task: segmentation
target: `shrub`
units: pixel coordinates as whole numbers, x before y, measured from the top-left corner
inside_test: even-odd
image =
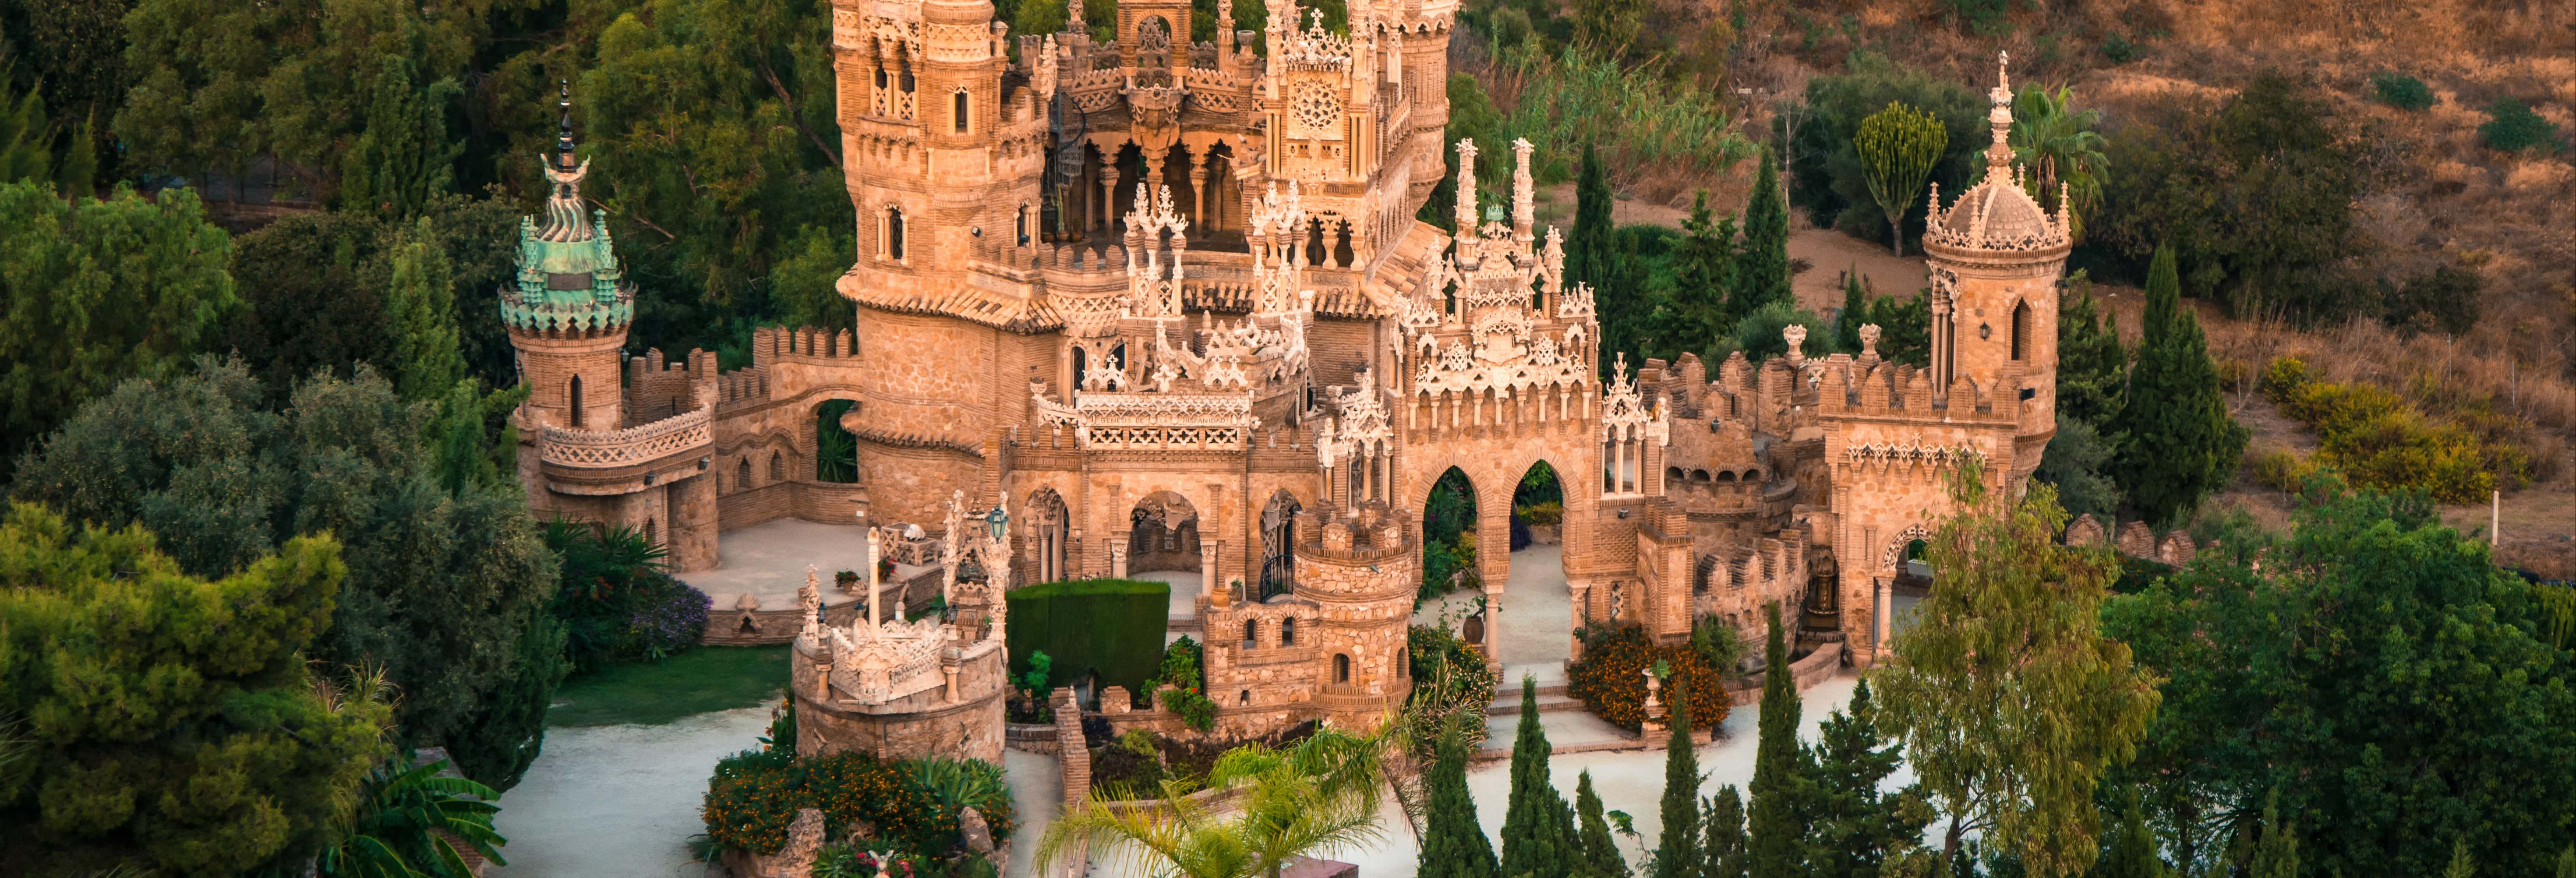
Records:
[[[2247,464],[2255,483],[2281,491],[2297,491],[2304,480],[2307,469],[2297,454],[2287,449],[2271,448],[2248,452]]]
[[[2258,388],[2266,398],[2277,404],[2285,403],[2294,396],[2310,379],[2311,372],[2302,359],[2294,356],[2276,357],[2267,365],[2258,383]]]
[[[1689,646],[1655,646],[1639,625],[1585,628],[1583,659],[1568,666],[1568,693],[1605,721],[1633,731],[1642,729],[1647,688],[1642,671],[1661,662],[1667,670],[1661,701],[1669,707],[1674,686],[1687,686],[1693,696],[1689,699],[1693,728],[1719,728],[1732,705],[1723,685],[1725,678]]]
[[[652,572],[639,578],[630,607],[629,628],[634,656],[648,660],[657,660],[687,650],[701,640],[709,618],[711,598],[703,592],[666,574]]]
[[[2490,148],[2508,152],[2530,149],[2542,152],[2556,152],[2559,146],[2555,126],[2535,113],[2522,101],[2508,97],[2499,99],[2487,108],[2492,120],[2479,126],[2480,136]]]
[[[2376,98],[2381,102],[2397,108],[2412,111],[2419,111],[2429,108],[2435,101],[2430,89],[2420,80],[2412,76],[2394,72],[2373,73],[2369,78],[2369,83]]]
[[[1515,507],[1515,515],[1521,521],[1532,526],[1556,526],[1562,522],[1564,511],[1562,501],[1548,501]]]
[[[2138,47],[2123,34],[2115,32],[2109,35],[2102,44],[2102,52],[2115,64],[2124,64],[2136,58]]]
[[[2476,272],[2445,264],[2431,272],[2410,278],[2400,287],[2382,282],[2383,306],[2382,321],[2392,328],[2407,332],[2436,331],[2453,335],[2465,334],[2478,320],[2482,278]]]
[[[2529,476],[2530,460],[2521,450],[2503,444],[2489,444],[2459,424],[2434,422],[2395,394],[2373,386],[2310,381],[2287,395],[2280,405],[2284,414],[2314,430],[2322,448],[2310,458],[2309,466],[2337,468],[2354,484],[2391,491],[2421,489],[2445,503],[2477,503],[2498,487],[2516,487]]]
[[[1408,630],[1407,660],[1414,687],[1409,699],[1414,738],[1426,752],[1439,739],[1442,727],[1457,717],[1462,746],[1472,749],[1483,742],[1487,730],[1482,718],[1493,698],[1497,677],[1488,667],[1482,650],[1444,627],[1415,625]]]
[[[1093,579],[1039,584],[1008,592],[1007,644],[1013,656],[1033,656],[1041,652],[1052,658],[1045,688],[1066,684],[1086,674],[1096,672],[1103,685],[1124,686],[1134,691],[1144,691],[1162,657],[1169,609],[1170,586],[1163,583],[1113,579]],[[1022,673],[1032,669],[1023,663]]]
[[[1703,616],[1694,623],[1691,639],[1691,649],[1700,656],[1703,663],[1723,677],[1730,677],[1746,654],[1746,645],[1735,627],[1714,616]]]
[[[1185,726],[1197,731],[1207,731],[1212,728],[1217,705],[1204,694],[1202,651],[1197,643],[1184,635],[1169,645],[1163,656],[1160,673],[1151,683],[1156,689],[1156,703],[1164,709],[1177,714]]]

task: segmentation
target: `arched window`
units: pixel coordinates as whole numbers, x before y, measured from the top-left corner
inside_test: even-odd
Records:
[[[1281,622],[1280,646],[1295,646],[1296,628],[1294,618],[1284,618]]]
[[[905,217],[900,207],[888,206],[884,212],[881,228],[880,251],[885,258],[900,260],[905,259]]]
[[[874,87],[881,90],[887,88],[889,81],[887,70],[880,61],[874,72]]]
[[[969,121],[970,101],[969,93],[962,89],[953,93],[952,101],[953,128],[955,133],[968,133],[970,129]]]
[[[585,427],[582,377],[576,374],[570,377],[568,384],[569,426],[576,428]]]
[[[786,475],[783,453],[774,450],[770,460],[768,477],[773,483],[785,480]]]
[[[646,544],[652,546],[659,546],[657,523],[654,519],[648,518],[644,521],[643,534]]]
[[[1259,620],[1246,620],[1244,628],[1242,646],[1247,649],[1256,648],[1259,640],[1258,633]]]
[[[1333,682],[1337,684],[1347,684],[1350,680],[1351,663],[1347,654],[1336,654],[1333,658]]]
[[[1030,218],[1030,209],[1028,205],[1022,203],[1015,213],[1015,243],[1019,246],[1026,246],[1032,242],[1029,230]]]
[[[754,478],[752,464],[747,455],[739,461],[737,469],[736,490],[747,490],[754,487]]]
[[[2012,313],[2011,330],[2011,360],[2024,361],[2029,359],[2033,339],[2032,312],[2028,301],[2017,303]]]

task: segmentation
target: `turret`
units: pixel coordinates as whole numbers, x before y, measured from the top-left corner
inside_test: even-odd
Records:
[[[634,311],[633,289],[625,281],[601,212],[587,210],[579,189],[589,163],[578,158],[569,113],[569,93],[566,85],[558,102],[562,113],[556,150],[546,160],[545,174],[552,185],[543,227],[532,217],[522,218],[516,274],[499,292],[501,316],[518,355],[521,380],[532,390],[522,414],[540,422],[567,429],[612,430],[621,426],[620,355]]]

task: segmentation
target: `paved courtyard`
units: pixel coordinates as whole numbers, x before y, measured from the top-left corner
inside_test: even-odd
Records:
[[[795,607],[798,589],[806,582],[808,564],[814,567],[824,586],[822,594],[827,607],[863,599],[833,587],[835,574],[842,570],[862,571],[865,564],[866,528],[859,525],[826,524],[787,517],[723,532],[719,537],[719,565],[713,569],[675,575],[710,596],[715,613],[731,611],[742,594],[749,593],[768,611]],[[931,568],[898,564],[895,575],[898,582]]]

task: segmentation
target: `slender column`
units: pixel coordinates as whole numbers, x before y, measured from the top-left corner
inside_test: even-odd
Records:
[[[865,567],[861,575],[867,587],[868,607],[868,623],[873,626],[882,618],[880,590],[881,584],[879,576],[880,533],[871,525],[866,535]]]
[[[1101,228],[1105,231],[1115,231],[1115,189],[1118,179],[1117,159],[1118,151],[1115,147],[1103,147],[1100,165],[1100,187],[1103,195],[1100,200]]]
[[[1882,652],[1886,650],[1890,631],[1892,607],[1892,585],[1889,579],[1881,577],[1874,577],[1875,593],[1873,648],[1874,652]]]
[[[1208,161],[1212,146],[1191,147],[1184,144],[1191,167],[1193,203],[1191,215],[1203,232],[1214,229],[1205,214],[1206,201],[1206,188],[1208,184]]]

